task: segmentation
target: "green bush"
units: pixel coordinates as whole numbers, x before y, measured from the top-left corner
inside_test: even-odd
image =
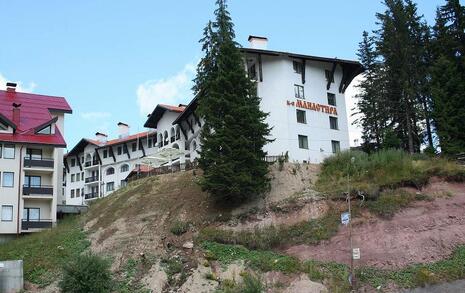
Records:
[[[388,188],[393,188],[401,186],[409,186],[420,187],[426,184],[431,176],[438,176],[451,181],[465,181],[465,168],[453,162],[439,158],[432,158],[425,155],[411,155],[401,150],[391,149],[387,149],[369,154],[358,151],[343,151],[325,159],[322,165],[321,172],[316,184],[318,190],[327,194],[332,197],[340,197],[347,189],[350,181],[351,191],[362,191],[370,197],[376,198],[378,191]]]
[[[189,222],[179,221],[179,220],[174,222],[170,229],[171,233],[178,236],[183,234],[187,232],[188,231],[190,227],[190,223]]]
[[[73,260],[64,266],[63,271],[63,276],[62,280],[59,284],[62,292],[73,293],[80,293],[84,292],[93,293],[103,293],[112,292],[113,282],[110,270],[110,262],[96,255],[88,253],[78,256]]]
[[[391,191],[393,190],[382,193],[376,201],[367,201],[367,208],[373,213],[381,217],[386,218],[391,218],[397,212],[401,209],[406,207],[410,205],[416,199],[416,195],[400,190]]]

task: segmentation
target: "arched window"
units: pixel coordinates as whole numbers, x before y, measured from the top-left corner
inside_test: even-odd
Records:
[[[175,132],[174,127],[172,127],[170,133],[170,141],[172,144],[175,140]]]
[[[162,147],[163,145],[163,135],[160,133],[159,132],[158,139],[158,147]]]
[[[106,171],[106,175],[112,175],[116,172],[115,171],[113,167],[109,167]]]
[[[176,142],[175,145],[174,143],[172,147],[176,149],[179,149],[179,146]]]
[[[125,164],[120,167],[120,172],[128,172],[129,170],[129,165],[127,164]]]
[[[181,136],[181,133],[180,128],[178,125],[176,128],[176,140],[179,140]]]
[[[165,130],[164,133],[164,141],[163,145],[167,145],[169,142],[168,132]]]

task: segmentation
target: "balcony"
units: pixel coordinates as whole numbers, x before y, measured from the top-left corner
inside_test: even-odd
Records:
[[[37,158],[25,157],[23,166],[26,168],[35,168],[33,167],[40,168],[49,168],[53,169],[54,167],[54,160],[50,158]]]
[[[85,168],[89,167],[96,166],[98,165],[98,161],[86,161],[84,165],[84,167],[87,167]]]
[[[90,183],[97,182],[99,178],[99,176],[97,175],[95,176],[85,178],[85,183]]]
[[[32,185],[34,186],[27,185],[23,185],[23,195],[28,196],[34,195],[47,196],[53,196],[53,186],[51,185]]]
[[[52,220],[48,219],[42,219],[38,220],[22,220],[22,230],[35,229],[41,229],[52,228]]]
[[[86,200],[91,199],[98,198],[98,193],[96,192],[92,193],[85,194],[85,196],[84,196]]]

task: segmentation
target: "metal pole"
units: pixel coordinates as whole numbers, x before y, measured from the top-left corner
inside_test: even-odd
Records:
[[[349,220],[349,230],[350,250],[350,266],[351,286],[353,290],[355,287],[354,263],[353,254],[353,249],[352,230],[352,226],[351,201],[350,175],[351,165],[353,163],[354,159],[354,157],[352,157],[349,163],[348,176],[347,175],[348,183],[348,190],[347,194],[348,198]]]

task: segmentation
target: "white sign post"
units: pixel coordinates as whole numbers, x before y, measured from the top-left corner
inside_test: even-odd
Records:
[[[344,225],[348,225],[350,221],[350,214],[349,212],[345,212],[341,214],[341,223]]]

